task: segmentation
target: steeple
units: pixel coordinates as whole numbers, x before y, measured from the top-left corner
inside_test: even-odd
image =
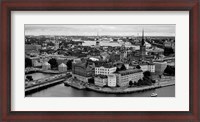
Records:
[[[144,46],[145,43],[144,38],[144,30],[142,30],[142,39],[141,46]]]
[[[146,51],[146,49],[144,37],[144,30],[142,30],[142,41],[140,47],[140,56],[142,57],[140,57],[143,61],[145,59]]]

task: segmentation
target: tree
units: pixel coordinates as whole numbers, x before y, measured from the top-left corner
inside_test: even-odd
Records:
[[[92,79],[88,79],[88,83],[94,84],[94,78],[90,78]]]
[[[136,86],[139,84],[136,82],[134,82],[133,85]]]
[[[137,85],[140,86],[143,84],[142,81],[143,83],[142,79],[139,79]]]
[[[144,77],[150,78],[151,76],[151,72],[150,71],[146,71],[143,73]]]
[[[47,62],[51,65],[51,69],[57,69],[58,68],[58,64],[56,60],[56,59],[53,58],[51,59]]]
[[[72,64],[73,60],[69,60],[68,62],[67,60],[66,66],[67,64],[67,69],[70,70],[72,69]]]
[[[133,82],[131,81],[129,81],[129,86],[132,86],[133,84]]]
[[[169,47],[165,47],[164,50],[164,55],[167,56],[171,54],[174,54],[174,50],[170,47],[169,49]]]
[[[168,75],[173,76],[175,75],[175,67],[171,66],[168,65],[164,71],[164,73]]]
[[[120,69],[122,72],[122,70],[126,70],[126,68],[124,64],[123,63]]]
[[[153,83],[156,83],[156,81],[154,80],[150,81]]]
[[[28,81],[32,81],[33,80],[32,76],[26,76],[26,79],[28,79]]]
[[[136,67],[137,69],[141,69],[140,65],[137,65]]]
[[[28,67],[32,67],[32,60],[29,58],[25,58],[25,68]]]

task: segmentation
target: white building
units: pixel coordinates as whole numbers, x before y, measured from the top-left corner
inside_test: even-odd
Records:
[[[114,74],[111,74],[107,75],[108,79],[107,83],[109,87],[116,87],[117,83],[116,79],[116,75]]]
[[[143,74],[142,70],[138,69],[127,69],[129,70],[119,71],[120,72],[116,73],[117,85],[121,87],[122,86],[128,86],[130,81],[133,82],[138,82],[138,80],[143,78]]]
[[[115,72],[117,68],[115,67],[107,67],[101,66],[99,67],[95,67],[95,75],[101,74],[102,75],[107,75],[111,74]]]
[[[129,64],[124,64],[127,70],[128,68],[129,70]]]
[[[67,66],[63,63],[61,63],[58,67],[59,72],[63,72],[67,71]]]
[[[47,62],[46,62],[42,64],[42,70],[45,71],[51,69],[51,65]]]
[[[140,64],[141,69],[144,73],[146,71],[155,72],[155,65],[153,64]]]
[[[107,76],[101,75],[97,76],[94,78],[94,81],[95,85],[103,87],[102,86],[108,85],[107,84],[108,80]]]

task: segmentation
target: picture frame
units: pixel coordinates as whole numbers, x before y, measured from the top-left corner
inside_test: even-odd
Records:
[[[117,1],[109,0],[93,0],[95,1],[87,0],[61,0],[57,1],[51,0],[39,0],[30,1],[32,0],[25,1],[21,0],[10,0],[8,1],[1,1],[1,8],[1,40],[0,53],[1,58],[0,63],[1,63],[0,67],[1,71],[0,77],[1,83],[1,121],[9,122],[26,121],[38,121],[42,122],[53,121],[137,121],[141,122],[152,121],[171,121],[178,122],[176,121],[187,122],[185,121],[200,122],[199,110],[200,112],[200,99],[199,90],[200,86],[199,79],[199,39],[200,28],[199,21],[199,5],[200,7],[199,0],[170,0],[166,1],[160,0],[115,0]],[[11,111],[11,95],[11,75],[12,73],[11,68],[12,64],[11,49],[12,40],[11,33],[11,11],[189,11],[189,35],[190,43],[189,47],[190,53],[190,67],[189,102],[189,111],[142,111],[138,112],[134,111],[75,111],[64,111],[66,112],[56,111],[52,112],[46,111],[21,111],[19,112]]]

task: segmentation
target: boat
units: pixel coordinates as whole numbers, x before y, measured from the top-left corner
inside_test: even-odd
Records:
[[[157,93],[153,93],[152,92],[151,97],[157,97]]]

